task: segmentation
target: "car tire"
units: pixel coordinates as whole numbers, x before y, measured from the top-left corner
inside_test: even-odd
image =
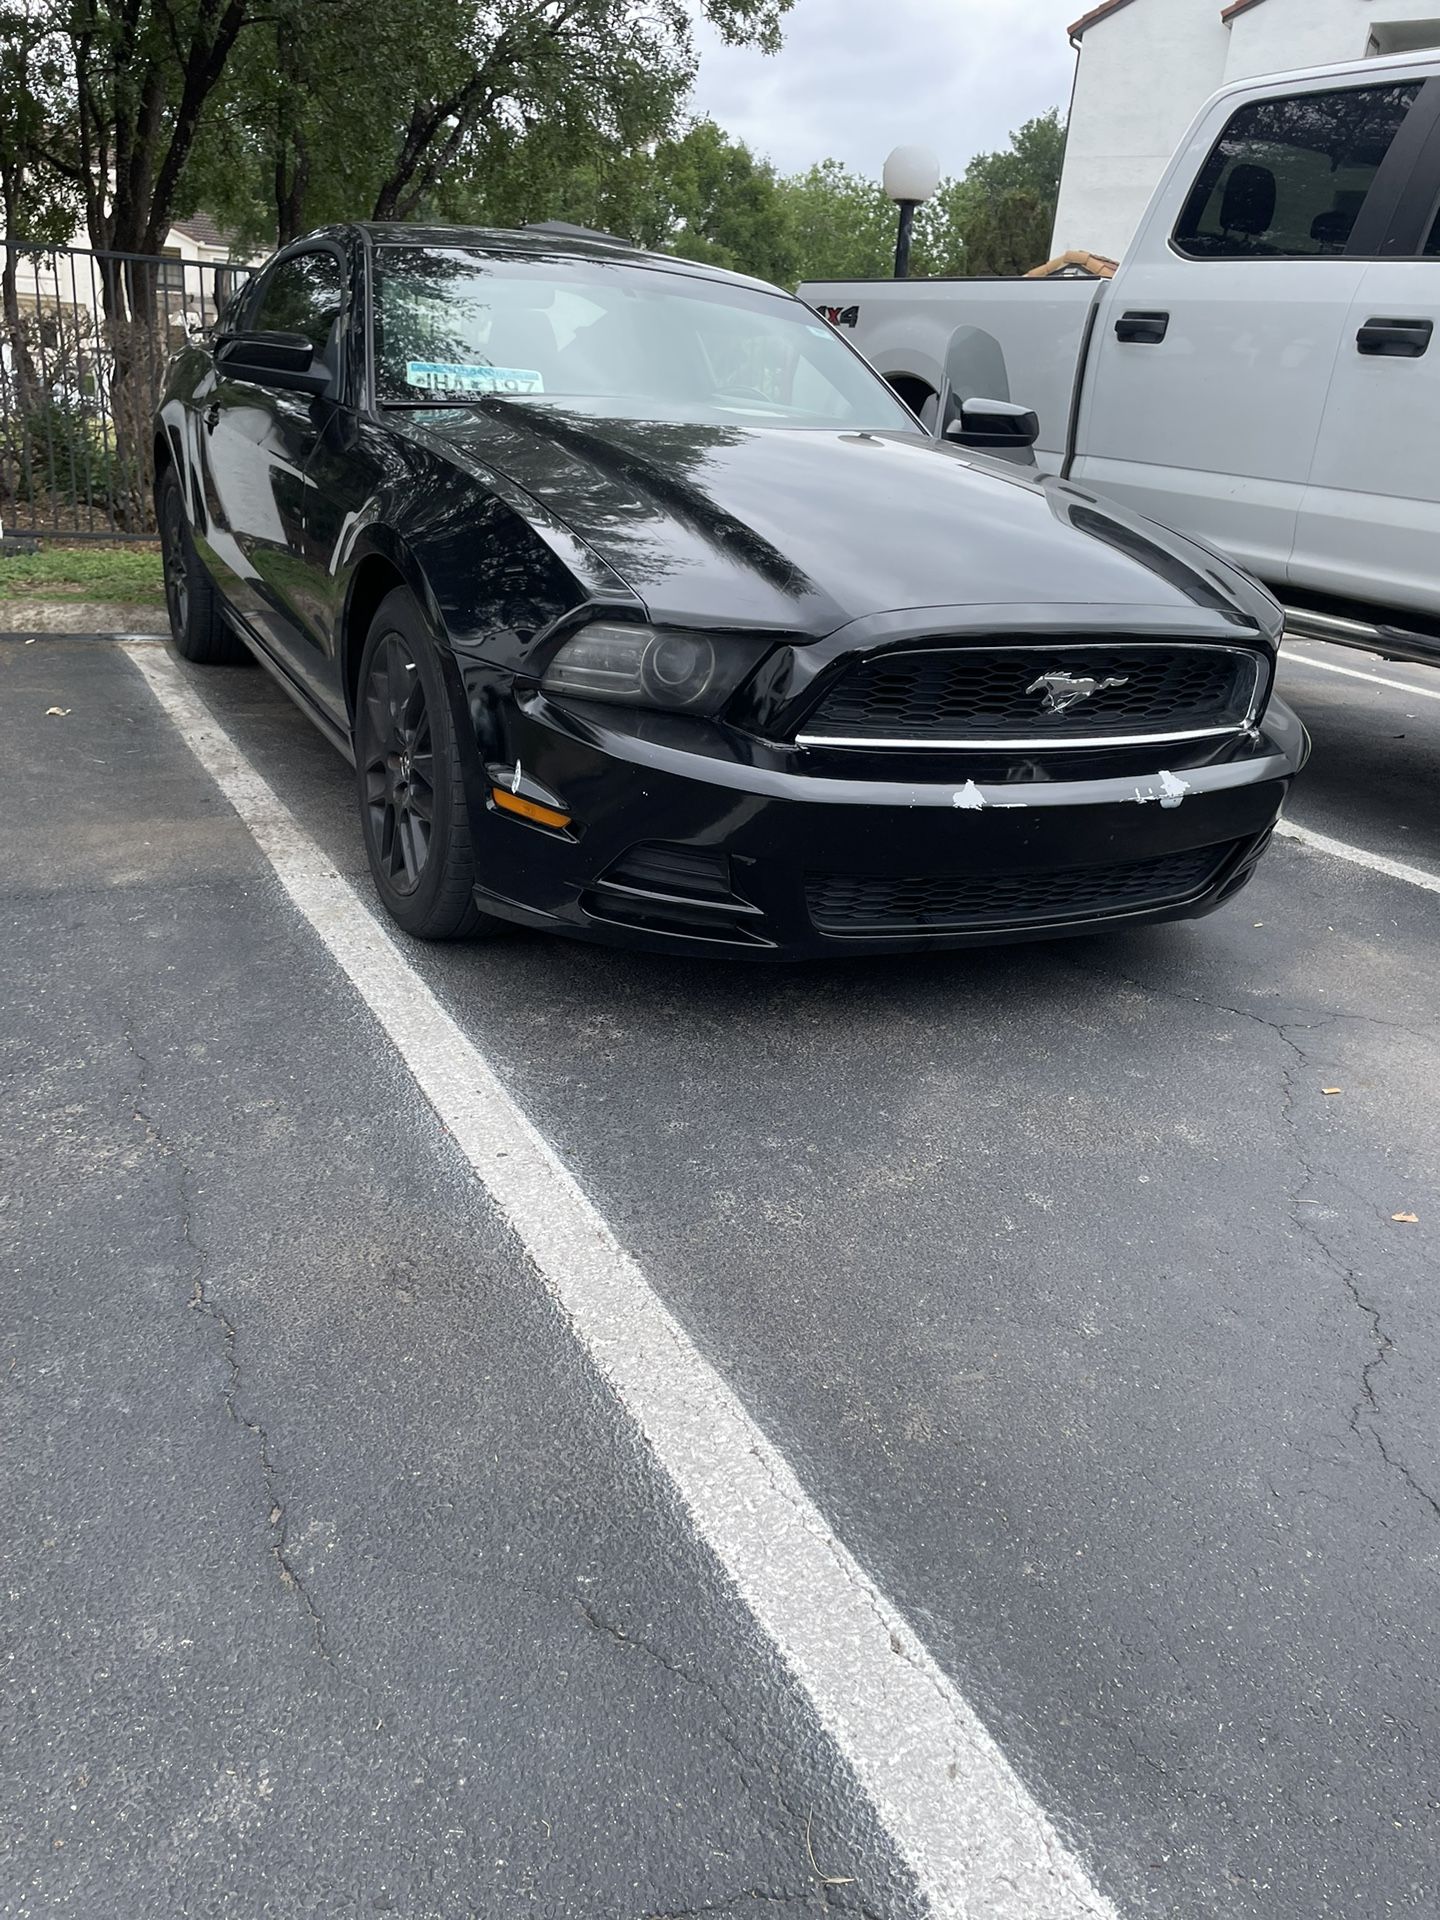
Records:
[[[455,723],[437,650],[415,597],[399,588],[382,601],[368,633],[360,665],[354,731],[358,799],[366,850],[377,891],[388,914],[407,934],[428,941],[456,940],[499,931],[501,924],[475,905],[476,863]]]
[[[195,549],[180,483],[173,466],[162,472],[157,490],[157,516],[161,538],[166,604],[173,646],[183,658],[197,665],[248,664],[251,658],[247,647],[222,619],[218,594]]]

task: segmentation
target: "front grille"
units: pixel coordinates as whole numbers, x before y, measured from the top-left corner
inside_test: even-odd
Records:
[[[1204,891],[1236,851],[1236,842],[1143,860],[1102,866],[945,877],[811,875],[805,885],[811,920],[821,932],[842,936],[974,930],[1108,915],[1179,903]]]
[[[1262,665],[1257,654],[1225,645],[1158,643],[1005,647],[976,646],[893,653],[859,661],[834,685],[800,728],[801,743],[1009,745],[1029,748],[1140,737],[1157,739],[1242,728],[1250,715]],[[1094,689],[1061,711],[1047,710],[1045,675],[1065,675]],[[1062,680],[1053,696],[1061,700],[1070,688]]]

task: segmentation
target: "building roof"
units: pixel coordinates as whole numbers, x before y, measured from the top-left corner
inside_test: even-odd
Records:
[[[174,229],[184,234],[199,245],[229,250],[233,249],[234,235],[221,228],[211,216],[201,211],[191,215],[175,219],[172,223]]]
[[[1101,0],[1101,2],[1080,18],[1067,30],[1072,40],[1080,37],[1091,26],[1128,5],[1131,0]]]
[[[1130,3],[1130,0],[1101,0],[1101,2],[1075,22],[1068,30],[1070,39],[1075,40],[1082,36],[1089,27],[1117,12]],[[1220,16],[1222,21],[1227,23],[1240,14],[1261,3],[1261,0],[1231,0],[1230,4],[1222,6]]]
[[[1083,250],[1070,250],[1027,272],[1025,278],[1112,278],[1118,268],[1118,261]]]

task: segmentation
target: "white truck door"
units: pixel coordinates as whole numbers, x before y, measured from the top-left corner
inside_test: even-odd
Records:
[[[1422,77],[1338,88],[1334,78],[1221,96],[1207,111],[1167,176],[1105,302],[1080,421],[1073,475],[1164,523],[1209,539],[1271,584],[1286,583],[1303,495],[1318,443],[1330,380],[1366,269],[1365,258],[1389,181],[1410,175],[1413,151],[1388,159],[1425,84]]]
[[[1346,320],[1307,488],[1302,499],[1290,580],[1297,589],[1440,615],[1440,286],[1440,80],[1430,80],[1415,116],[1429,121],[1429,134],[1379,248],[1382,257],[1366,266]]]

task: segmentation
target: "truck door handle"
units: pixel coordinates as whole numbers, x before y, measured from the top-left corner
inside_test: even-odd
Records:
[[[1134,311],[1123,314],[1117,321],[1115,327],[1116,338],[1122,342],[1141,344],[1159,344],[1166,338],[1170,316],[1167,312]]]
[[[1397,357],[1420,358],[1426,353],[1434,333],[1434,322],[1428,319],[1414,320],[1373,318],[1360,327],[1357,337],[1358,351],[1363,355],[1378,357]]]

